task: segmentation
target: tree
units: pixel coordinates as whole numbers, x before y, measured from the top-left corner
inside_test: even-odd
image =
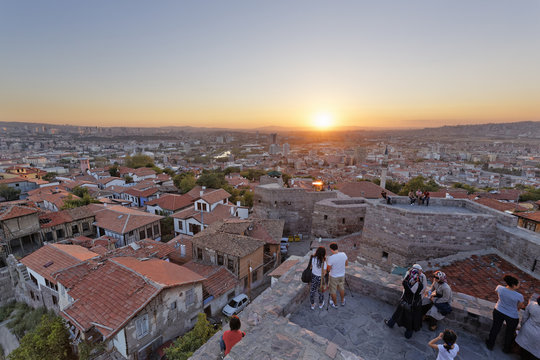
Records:
[[[58,174],[55,172],[48,172],[47,174],[42,177],[42,179],[49,182],[55,179]]]
[[[240,173],[240,168],[238,167],[228,167],[224,169],[224,174],[227,175],[231,174],[232,173]]]
[[[7,201],[9,201],[18,200],[21,192],[21,190],[10,187],[9,186],[5,184],[1,184],[0,187],[0,197],[2,197]]]
[[[214,329],[208,321],[204,313],[199,313],[198,316],[197,322],[194,328],[183,336],[176,340],[171,347],[165,349],[165,353],[168,359],[173,360],[186,360],[211,337],[212,337],[217,330]]]
[[[47,314],[42,317],[40,322],[34,330],[27,333],[22,339],[19,347],[12,352],[8,358],[11,360],[54,360],[73,359],[70,346],[69,333],[63,321],[60,317]]]
[[[390,191],[396,194],[399,194],[402,189],[404,185],[404,184],[388,179],[390,180],[387,180],[385,185],[385,189]],[[380,179],[377,178],[372,180],[372,182],[378,185],[380,185]]]
[[[167,174],[172,177],[175,175],[175,171],[170,168],[166,168],[162,170],[163,172],[163,173]]]
[[[435,191],[439,190],[440,186],[432,179],[426,182],[427,179],[422,176],[418,176],[408,181],[408,182],[404,185],[398,195],[407,195],[411,191],[416,191],[419,189],[423,191]]]
[[[110,175],[114,177],[120,177],[119,169],[118,165],[114,164],[116,165],[110,166],[108,170]]]
[[[131,157],[129,156],[125,158],[125,163],[127,167],[133,168],[148,167],[152,167],[154,166],[153,159],[149,156],[141,154],[137,154]],[[151,166],[146,166],[149,165]]]
[[[195,187],[196,183],[195,175],[193,173],[189,172],[185,172],[177,175],[173,178],[174,185],[182,192],[180,193],[185,193],[189,191]]]
[[[224,173],[215,171],[210,171],[204,170],[200,177],[198,178],[196,182],[198,185],[205,186],[208,188],[218,189],[227,184],[226,179],[225,181]]]
[[[86,195],[89,195],[88,189],[86,187],[76,186],[75,186],[72,191],[74,195],[78,196],[78,197],[82,198]]]
[[[132,183],[133,183],[133,178],[131,176],[127,175],[126,176],[125,174],[124,179],[127,184]]]
[[[161,240],[162,242],[166,242],[170,240],[174,237],[174,222],[172,217],[168,216],[160,220],[161,234]]]

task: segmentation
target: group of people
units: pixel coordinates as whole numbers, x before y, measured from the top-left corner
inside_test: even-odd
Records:
[[[519,324],[519,309],[524,307],[524,296],[517,291],[520,285],[519,279],[512,275],[506,275],[503,279],[507,286],[498,285],[495,289],[498,295],[498,300],[493,311],[493,321],[489,336],[486,340],[486,345],[489,350],[493,350],[497,336],[501,329],[503,323],[506,323],[506,329],[504,339],[503,352],[508,353],[512,352],[512,348],[515,341],[520,348],[520,355],[523,360],[536,360],[540,359],[540,297],[531,300],[523,312],[521,322],[521,327],[516,337],[516,330]]]
[[[329,245],[331,256],[326,257],[326,251],[325,247],[321,246],[316,249],[315,253],[311,258],[311,265],[312,273],[310,291],[310,299],[311,309],[315,310],[315,298],[318,293],[318,306],[321,310],[325,304],[324,293],[328,288],[330,296],[329,303],[333,308],[338,308],[337,293],[339,291],[341,306],[345,306],[345,272],[348,265],[348,260],[347,255],[343,252],[339,252],[337,243],[334,242]]]
[[[408,340],[412,336],[414,331],[420,330],[423,319],[428,322],[430,330],[435,330],[437,326],[437,321],[442,319],[452,311],[452,290],[448,284],[446,274],[440,270],[434,273],[432,285],[428,288],[427,279],[420,265],[415,263],[407,272],[402,280],[403,292],[398,305],[390,319],[384,321],[388,327],[393,328],[395,324],[405,328],[405,336]],[[502,326],[506,321],[506,329],[504,341],[503,352],[510,354],[514,341],[519,345],[522,360],[540,360],[540,297],[533,299],[524,311],[521,322],[521,327],[516,337],[516,332],[519,322],[519,310],[523,304],[524,298],[517,290],[519,286],[519,280],[511,275],[506,275],[503,279],[507,286],[497,286],[495,290],[498,295],[498,300],[493,311],[493,321],[489,336],[486,340],[486,345],[489,350],[493,350],[497,336]],[[453,331],[446,330],[428,344],[439,351],[439,359],[453,359],[459,351],[459,347],[455,342],[457,337]],[[435,343],[442,339],[445,344],[440,346]]]
[[[437,326],[437,321],[442,319],[451,312],[452,291],[447,282],[446,274],[442,271],[438,271],[434,273],[432,285],[428,288],[428,282],[422,268],[419,264],[414,264],[407,272],[402,280],[403,292],[400,302],[390,319],[385,320],[385,324],[392,329],[395,324],[406,328],[405,337],[408,338],[412,337],[414,331],[419,331],[422,325],[423,320],[427,321],[431,330],[435,330]]]
[[[422,190],[418,189],[415,193],[413,190],[409,191],[408,195],[410,202],[411,207],[413,204],[429,206],[430,195],[429,191],[426,190],[422,192]]]

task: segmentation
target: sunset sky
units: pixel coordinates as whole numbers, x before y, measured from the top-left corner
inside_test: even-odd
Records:
[[[1,1],[0,6],[0,121],[25,121],[64,124],[112,126],[145,126],[180,125],[249,128],[272,125],[287,126],[310,126],[325,113],[335,126],[392,127],[425,127],[472,123],[540,120],[540,0],[406,1],[275,1],[72,1]]]

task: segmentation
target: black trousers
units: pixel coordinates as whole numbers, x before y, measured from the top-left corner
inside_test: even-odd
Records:
[[[489,335],[487,342],[487,346],[490,348],[493,348],[498,334],[504,322],[506,322],[506,329],[504,341],[504,345],[503,350],[507,352],[511,350],[514,339],[515,331],[519,322],[519,318],[512,318],[494,309],[493,312],[493,323]]]

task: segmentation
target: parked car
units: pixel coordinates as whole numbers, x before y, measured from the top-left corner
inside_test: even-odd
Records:
[[[280,251],[283,255],[284,254],[288,253],[288,248],[289,244],[288,242],[288,238],[282,238],[281,241],[280,247]]]
[[[245,294],[240,294],[235,297],[223,308],[222,313],[227,316],[231,316],[235,314],[237,314],[246,307],[249,302],[249,297]]]

